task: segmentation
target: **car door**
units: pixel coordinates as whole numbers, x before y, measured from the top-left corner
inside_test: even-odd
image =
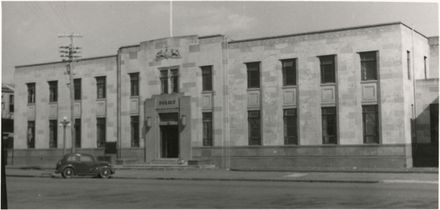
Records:
[[[91,174],[94,168],[94,159],[91,155],[81,154],[80,159],[78,166],[78,175],[86,175]]]

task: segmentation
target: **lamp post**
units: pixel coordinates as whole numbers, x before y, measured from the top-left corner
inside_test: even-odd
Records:
[[[63,127],[63,155],[65,154],[66,150],[66,127],[69,126],[70,126],[70,121],[67,120],[67,117],[64,117],[62,121],[61,121],[59,125]]]

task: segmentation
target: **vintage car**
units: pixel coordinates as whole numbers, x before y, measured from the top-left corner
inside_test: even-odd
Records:
[[[115,173],[115,171],[110,163],[101,161],[97,161],[93,155],[81,153],[72,153],[70,154],[66,154],[62,159],[57,162],[56,167],[55,173],[61,173],[63,178],[70,178],[74,176],[94,176],[104,178],[108,178]]]

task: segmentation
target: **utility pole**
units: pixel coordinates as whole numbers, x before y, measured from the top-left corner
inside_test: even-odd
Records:
[[[59,46],[60,50],[61,56],[63,62],[67,62],[66,69],[66,71],[69,76],[70,101],[71,123],[71,152],[74,153],[75,151],[75,131],[74,108],[74,93],[73,74],[73,70],[72,63],[81,56],[77,55],[80,53],[80,47],[75,47],[74,44],[74,38],[81,38],[82,36],[78,34],[70,33],[72,34],[59,35],[58,38],[69,38],[70,40],[70,44],[66,46]]]

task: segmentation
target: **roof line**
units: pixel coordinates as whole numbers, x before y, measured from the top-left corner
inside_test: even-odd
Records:
[[[370,25],[359,26],[342,28],[326,30],[308,32],[293,34],[283,35],[264,37],[259,38],[255,38],[240,40],[230,41],[227,43],[233,43],[246,42],[253,41],[270,39],[283,38],[295,36],[307,35],[324,33],[335,32],[341,31],[358,29],[376,27],[392,25],[401,24],[411,29],[409,26],[399,21],[400,22],[394,22],[378,24]],[[426,38],[426,36],[415,30],[414,31]]]
[[[56,61],[54,62],[50,62],[40,63],[34,64],[20,65],[15,66],[15,68],[19,68],[32,67],[36,66],[49,65],[57,64],[68,63],[66,62],[60,61]],[[75,61],[77,62],[91,60],[100,59],[105,58],[116,57],[116,55],[108,55],[106,56],[101,56],[85,58],[79,59]]]
[[[223,36],[225,35],[219,34],[216,34],[214,35],[201,36],[197,38],[199,39],[206,39],[216,37]],[[132,45],[128,45],[119,47],[119,50],[125,48],[139,47],[141,45],[139,44],[136,44]]]

